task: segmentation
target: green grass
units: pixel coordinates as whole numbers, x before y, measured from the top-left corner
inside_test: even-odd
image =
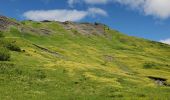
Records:
[[[170,46],[152,41],[127,36],[114,30],[107,30],[105,36],[101,36],[93,35],[89,36],[73,33],[77,30],[71,31],[66,30],[56,22],[50,22],[46,23],[26,21],[22,22],[22,26],[25,30],[21,32],[21,27],[11,27],[3,34],[6,36],[0,39],[2,41],[0,46],[4,48],[5,41],[14,42],[17,47],[21,49],[21,53],[14,50],[9,51],[11,56],[9,61],[0,61],[0,99],[3,100],[52,100],[111,100],[115,99],[122,100],[169,100],[170,98],[169,91],[170,93],[170,87],[166,86],[158,86],[154,81],[149,79],[148,76],[150,76],[166,78],[168,83],[170,83]],[[40,32],[40,28],[51,30],[51,35],[45,35]],[[57,56],[52,53],[34,46],[34,44],[60,54]],[[34,28],[34,32],[30,30]]]

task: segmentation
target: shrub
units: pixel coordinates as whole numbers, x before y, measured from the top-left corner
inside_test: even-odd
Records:
[[[5,48],[2,48],[1,46],[0,51],[0,61],[9,61],[10,59],[10,55],[9,51]]]
[[[143,66],[143,68],[149,68],[147,69],[155,67],[155,64],[153,63],[145,63]]]
[[[5,47],[10,50],[13,51],[21,52],[21,51],[20,47],[13,43],[8,43],[8,45],[7,43]]]

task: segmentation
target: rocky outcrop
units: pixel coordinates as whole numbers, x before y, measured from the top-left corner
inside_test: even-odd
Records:
[[[67,30],[75,30],[79,32],[77,33],[88,35],[92,34],[103,35],[105,34],[105,29],[106,25],[98,23],[93,23],[95,24],[91,23],[78,23],[67,21],[65,22],[60,22],[61,25]]]
[[[0,30],[4,30],[8,27],[12,25],[18,25],[20,24],[16,22],[11,19],[8,18],[4,16],[0,16]]]

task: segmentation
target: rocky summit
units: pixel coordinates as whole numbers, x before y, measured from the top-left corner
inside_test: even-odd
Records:
[[[4,16],[0,16],[0,30],[5,30],[8,26],[13,25],[17,26],[18,25],[20,24],[15,21]]]

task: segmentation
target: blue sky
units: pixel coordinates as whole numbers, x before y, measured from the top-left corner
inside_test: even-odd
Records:
[[[38,21],[47,19],[48,20],[64,21],[68,20],[82,22],[98,22],[103,23],[109,26],[114,29],[118,30],[129,35],[134,36],[140,37],[152,40],[161,41],[166,43],[170,43],[170,0],[1,0],[0,7],[0,14],[3,15],[21,20],[29,19]]]

